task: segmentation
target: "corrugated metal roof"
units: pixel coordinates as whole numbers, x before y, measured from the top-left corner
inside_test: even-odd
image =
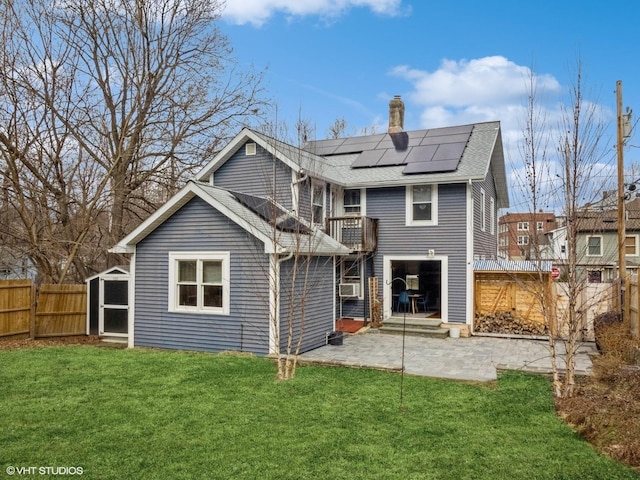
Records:
[[[502,260],[476,260],[473,267],[474,271],[508,272],[536,272],[540,271],[545,272],[551,272],[552,266],[552,261],[538,261],[538,262],[523,260],[524,261]]]

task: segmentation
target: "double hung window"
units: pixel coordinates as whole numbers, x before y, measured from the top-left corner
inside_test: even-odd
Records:
[[[169,310],[209,313],[229,314],[229,253],[224,252],[206,253],[193,253],[177,252],[169,254]]]

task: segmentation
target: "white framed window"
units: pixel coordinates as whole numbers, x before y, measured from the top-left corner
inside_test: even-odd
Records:
[[[169,292],[168,305],[169,311],[228,315],[230,304],[230,252],[169,252]]]
[[[517,239],[517,245],[528,245],[529,243],[529,236],[525,236],[518,236]]]
[[[540,221],[537,221],[537,227],[536,227],[538,231],[543,231],[544,229],[544,222]]]
[[[341,283],[352,283],[360,285],[359,291],[360,293],[358,297],[360,299],[364,299],[363,270],[363,263],[358,259],[347,259],[342,259],[341,266]]]
[[[257,151],[256,143],[252,142],[247,142],[245,145],[245,155],[250,156],[255,156]]]
[[[481,206],[480,204],[481,225],[481,231],[486,231],[486,195],[484,189],[480,188],[480,194],[481,200],[480,198]]]
[[[625,255],[630,256],[638,256],[638,236],[636,235],[625,236]]]
[[[529,229],[529,222],[518,222],[517,226],[517,230],[520,231],[528,231]]]
[[[491,235],[495,235],[495,213],[496,215],[495,206],[495,200],[492,196],[490,199],[490,231]]]
[[[587,236],[587,249],[586,256],[602,256],[602,236]]]
[[[346,215],[361,216],[363,211],[364,195],[364,190],[356,189],[345,189],[343,193],[343,206],[344,214]]]
[[[406,187],[406,225],[413,225],[417,226],[430,225],[437,225],[437,185],[415,185]]]
[[[324,183],[312,182],[311,193],[311,199],[312,221],[315,224],[323,225],[325,218],[325,187]]]

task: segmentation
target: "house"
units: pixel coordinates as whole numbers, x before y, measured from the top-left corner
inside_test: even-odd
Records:
[[[544,250],[548,240],[547,233],[556,229],[558,225],[556,217],[553,212],[541,212],[513,213],[508,212],[500,217],[498,223],[499,236],[498,239],[498,253],[500,258],[516,261],[534,259],[536,255],[534,246]]]
[[[284,284],[291,276],[294,244],[304,236],[306,252],[313,254],[313,285],[305,304],[306,314],[303,351],[324,344],[338,317],[368,318],[373,304],[380,306],[383,318],[394,316],[402,290],[412,295],[411,315],[437,313],[443,323],[470,324],[473,318],[473,259],[497,256],[497,209],[508,207],[508,194],[499,121],[406,132],[403,128],[404,105],[398,96],[390,102],[388,133],[308,142],[300,149],[247,128],[238,133],[182,191],[114,247],[114,251],[131,253],[131,298],[135,298],[129,321],[129,345],[209,350],[240,350],[263,354],[277,352],[276,334],[286,326],[284,298],[296,292],[299,286]],[[207,307],[206,291],[209,283],[197,272],[183,282],[182,271],[202,272],[214,267],[215,301]]]
[[[608,202],[595,208],[593,203],[581,208],[576,217],[575,223],[576,245],[576,257],[577,273],[585,275],[586,280],[590,283],[610,282],[619,277],[618,270],[618,243],[619,239],[618,230],[618,211],[616,202]],[[640,198],[635,198],[626,202],[625,237],[624,244],[627,273],[637,273],[640,262]],[[568,226],[564,225],[546,234],[549,246],[547,257],[553,261],[561,270],[565,269],[568,262],[569,248],[567,242]]]

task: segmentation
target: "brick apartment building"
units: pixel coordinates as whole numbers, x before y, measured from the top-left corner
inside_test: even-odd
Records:
[[[529,212],[525,213],[507,213],[499,218],[498,225],[498,257],[513,260],[525,260],[535,258],[534,247],[536,235],[540,246],[546,243],[545,234],[557,228],[558,224],[555,214],[547,212],[540,212],[536,213]]]

